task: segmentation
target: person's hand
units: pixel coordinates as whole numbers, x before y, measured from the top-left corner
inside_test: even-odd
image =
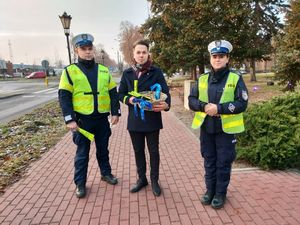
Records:
[[[132,97],[129,98],[129,103],[133,105],[133,103],[134,105],[133,100],[136,98],[132,96]]]
[[[155,112],[159,112],[165,110],[169,108],[169,105],[165,102],[159,102],[152,105],[153,112],[154,111]]]
[[[113,125],[117,124],[119,120],[119,116],[111,116],[111,125]]]
[[[71,122],[66,125],[67,127],[70,131],[74,131],[78,130],[79,127],[78,126],[76,122],[74,121]]]
[[[208,103],[205,107],[204,109],[206,114],[210,116],[214,116],[217,115],[218,111],[217,105],[212,103]]]

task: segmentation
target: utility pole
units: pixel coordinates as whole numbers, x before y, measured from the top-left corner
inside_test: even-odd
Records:
[[[13,56],[11,44],[10,40],[8,40],[9,52],[10,61],[13,62]]]

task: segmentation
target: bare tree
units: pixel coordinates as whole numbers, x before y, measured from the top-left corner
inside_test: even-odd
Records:
[[[124,61],[129,64],[133,63],[132,62],[133,57],[132,52],[134,42],[138,40],[142,39],[145,37],[140,33],[140,29],[138,26],[134,26],[133,24],[128,21],[122,21],[120,25],[119,42],[120,40],[120,51],[122,52]]]
[[[104,46],[101,44],[99,44],[95,46],[95,60],[96,62],[104,65],[108,67],[117,67],[117,62],[116,64],[115,60],[111,59],[107,52],[104,50]]]

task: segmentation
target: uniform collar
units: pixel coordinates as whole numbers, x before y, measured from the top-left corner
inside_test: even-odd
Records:
[[[86,60],[79,58],[78,59],[78,63],[88,69],[90,69],[94,67],[95,63],[94,57],[92,60]]]
[[[227,67],[226,67],[222,69],[217,71],[212,70],[211,72],[212,80],[213,81],[218,82],[218,81],[223,79],[229,72],[229,68]]]

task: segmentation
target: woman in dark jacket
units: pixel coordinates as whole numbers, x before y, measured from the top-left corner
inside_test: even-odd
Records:
[[[159,132],[163,127],[162,122],[161,111],[169,111],[171,100],[168,87],[162,72],[159,68],[152,65],[149,55],[149,45],[145,40],[141,40],[134,43],[133,51],[134,65],[123,72],[119,88],[119,95],[120,101],[127,105],[128,105],[128,121],[127,128],[129,132],[134,150],[138,176],[138,179],[136,183],[130,191],[132,193],[137,192],[148,184],[146,176],[145,142],[146,139],[150,157],[150,163],[151,171],[150,175],[153,194],[158,197],[161,193],[161,190],[158,182],[159,178],[159,164],[160,160],[159,153]],[[150,87],[158,83],[161,87],[161,92],[166,94],[167,96],[166,100],[161,102],[158,104],[153,104],[152,111],[144,111],[144,118],[141,114],[140,110],[137,106],[138,112],[134,110],[134,106],[136,98],[128,92],[135,91],[139,92],[150,91]]]

